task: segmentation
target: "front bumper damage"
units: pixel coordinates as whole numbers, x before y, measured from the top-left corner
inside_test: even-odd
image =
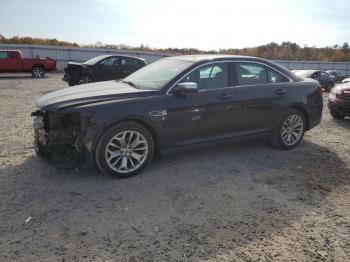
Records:
[[[67,151],[73,152],[78,155],[84,155],[84,147],[82,139],[82,134],[80,116],[79,114],[62,114],[51,112],[50,113],[37,110],[30,115],[34,117],[34,146],[36,151],[42,156],[44,152],[47,153],[67,153]]]

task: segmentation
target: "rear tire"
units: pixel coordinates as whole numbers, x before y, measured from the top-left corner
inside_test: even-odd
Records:
[[[39,67],[34,67],[32,70],[32,77],[37,78],[43,78],[45,75],[45,71],[42,67],[38,66]]]
[[[301,141],[304,135],[306,124],[305,116],[298,110],[292,108],[282,119],[279,124],[276,130],[274,135],[271,139],[271,143],[275,146],[282,149],[288,150],[293,148],[297,146]]]
[[[95,154],[95,160],[98,167],[102,173],[116,177],[123,178],[133,176],[142,171],[152,160],[154,153],[154,141],[152,136],[148,130],[143,126],[134,122],[123,122],[106,130],[105,132],[99,140],[96,147]]]

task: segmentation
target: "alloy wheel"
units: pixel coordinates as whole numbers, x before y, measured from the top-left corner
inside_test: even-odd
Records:
[[[116,135],[108,142],[105,153],[105,158],[108,165],[111,169],[117,172],[122,173],[129,173],[136,170],[142,166],[146,159],[148,154],[148,146],[146,138],[140,133],[136,131],[122,131]]]
[[[86,84],[91,82],[90,78],[87,76],[80,78],[78,84]]]
[[[43,73],[41,69],[34,69],[33,72],[34,77],[39,78],[41,78],[43,75]]]
[[[281,137],[284,143],[289,146],[292,146],[299,142],[303,134],[304,130],[304,125],[303,120],[300,115],[295,115],[293,114],[288,117],[284,122],[281,129]]]

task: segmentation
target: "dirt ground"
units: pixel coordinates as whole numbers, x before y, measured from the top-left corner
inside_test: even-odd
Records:
[[[219,261],[350,261],[350,118],[340,121],[332,120],[325,105],[322,125],[306,133],[304,141],[293,151],[283,151],[273,148],[264,141],[241,143],[229,143],[191,148],[158,158],[139,176],[121,180],[109,178],[86,166],[45,161],[35,156],[32,144],[33,136],[31,111],[35,110],[35,99],[46,92],[66,86],[61,74],[50,74],[44,79],[34,79],[21,75],[0,75],[0,261]]]

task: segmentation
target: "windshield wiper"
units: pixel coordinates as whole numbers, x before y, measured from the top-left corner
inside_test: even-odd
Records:
[[[141,89],[142,88],[138,85],[130,81],[127,81],[121,80],[121,82],[128,84],[132,86],[137,89]]]

